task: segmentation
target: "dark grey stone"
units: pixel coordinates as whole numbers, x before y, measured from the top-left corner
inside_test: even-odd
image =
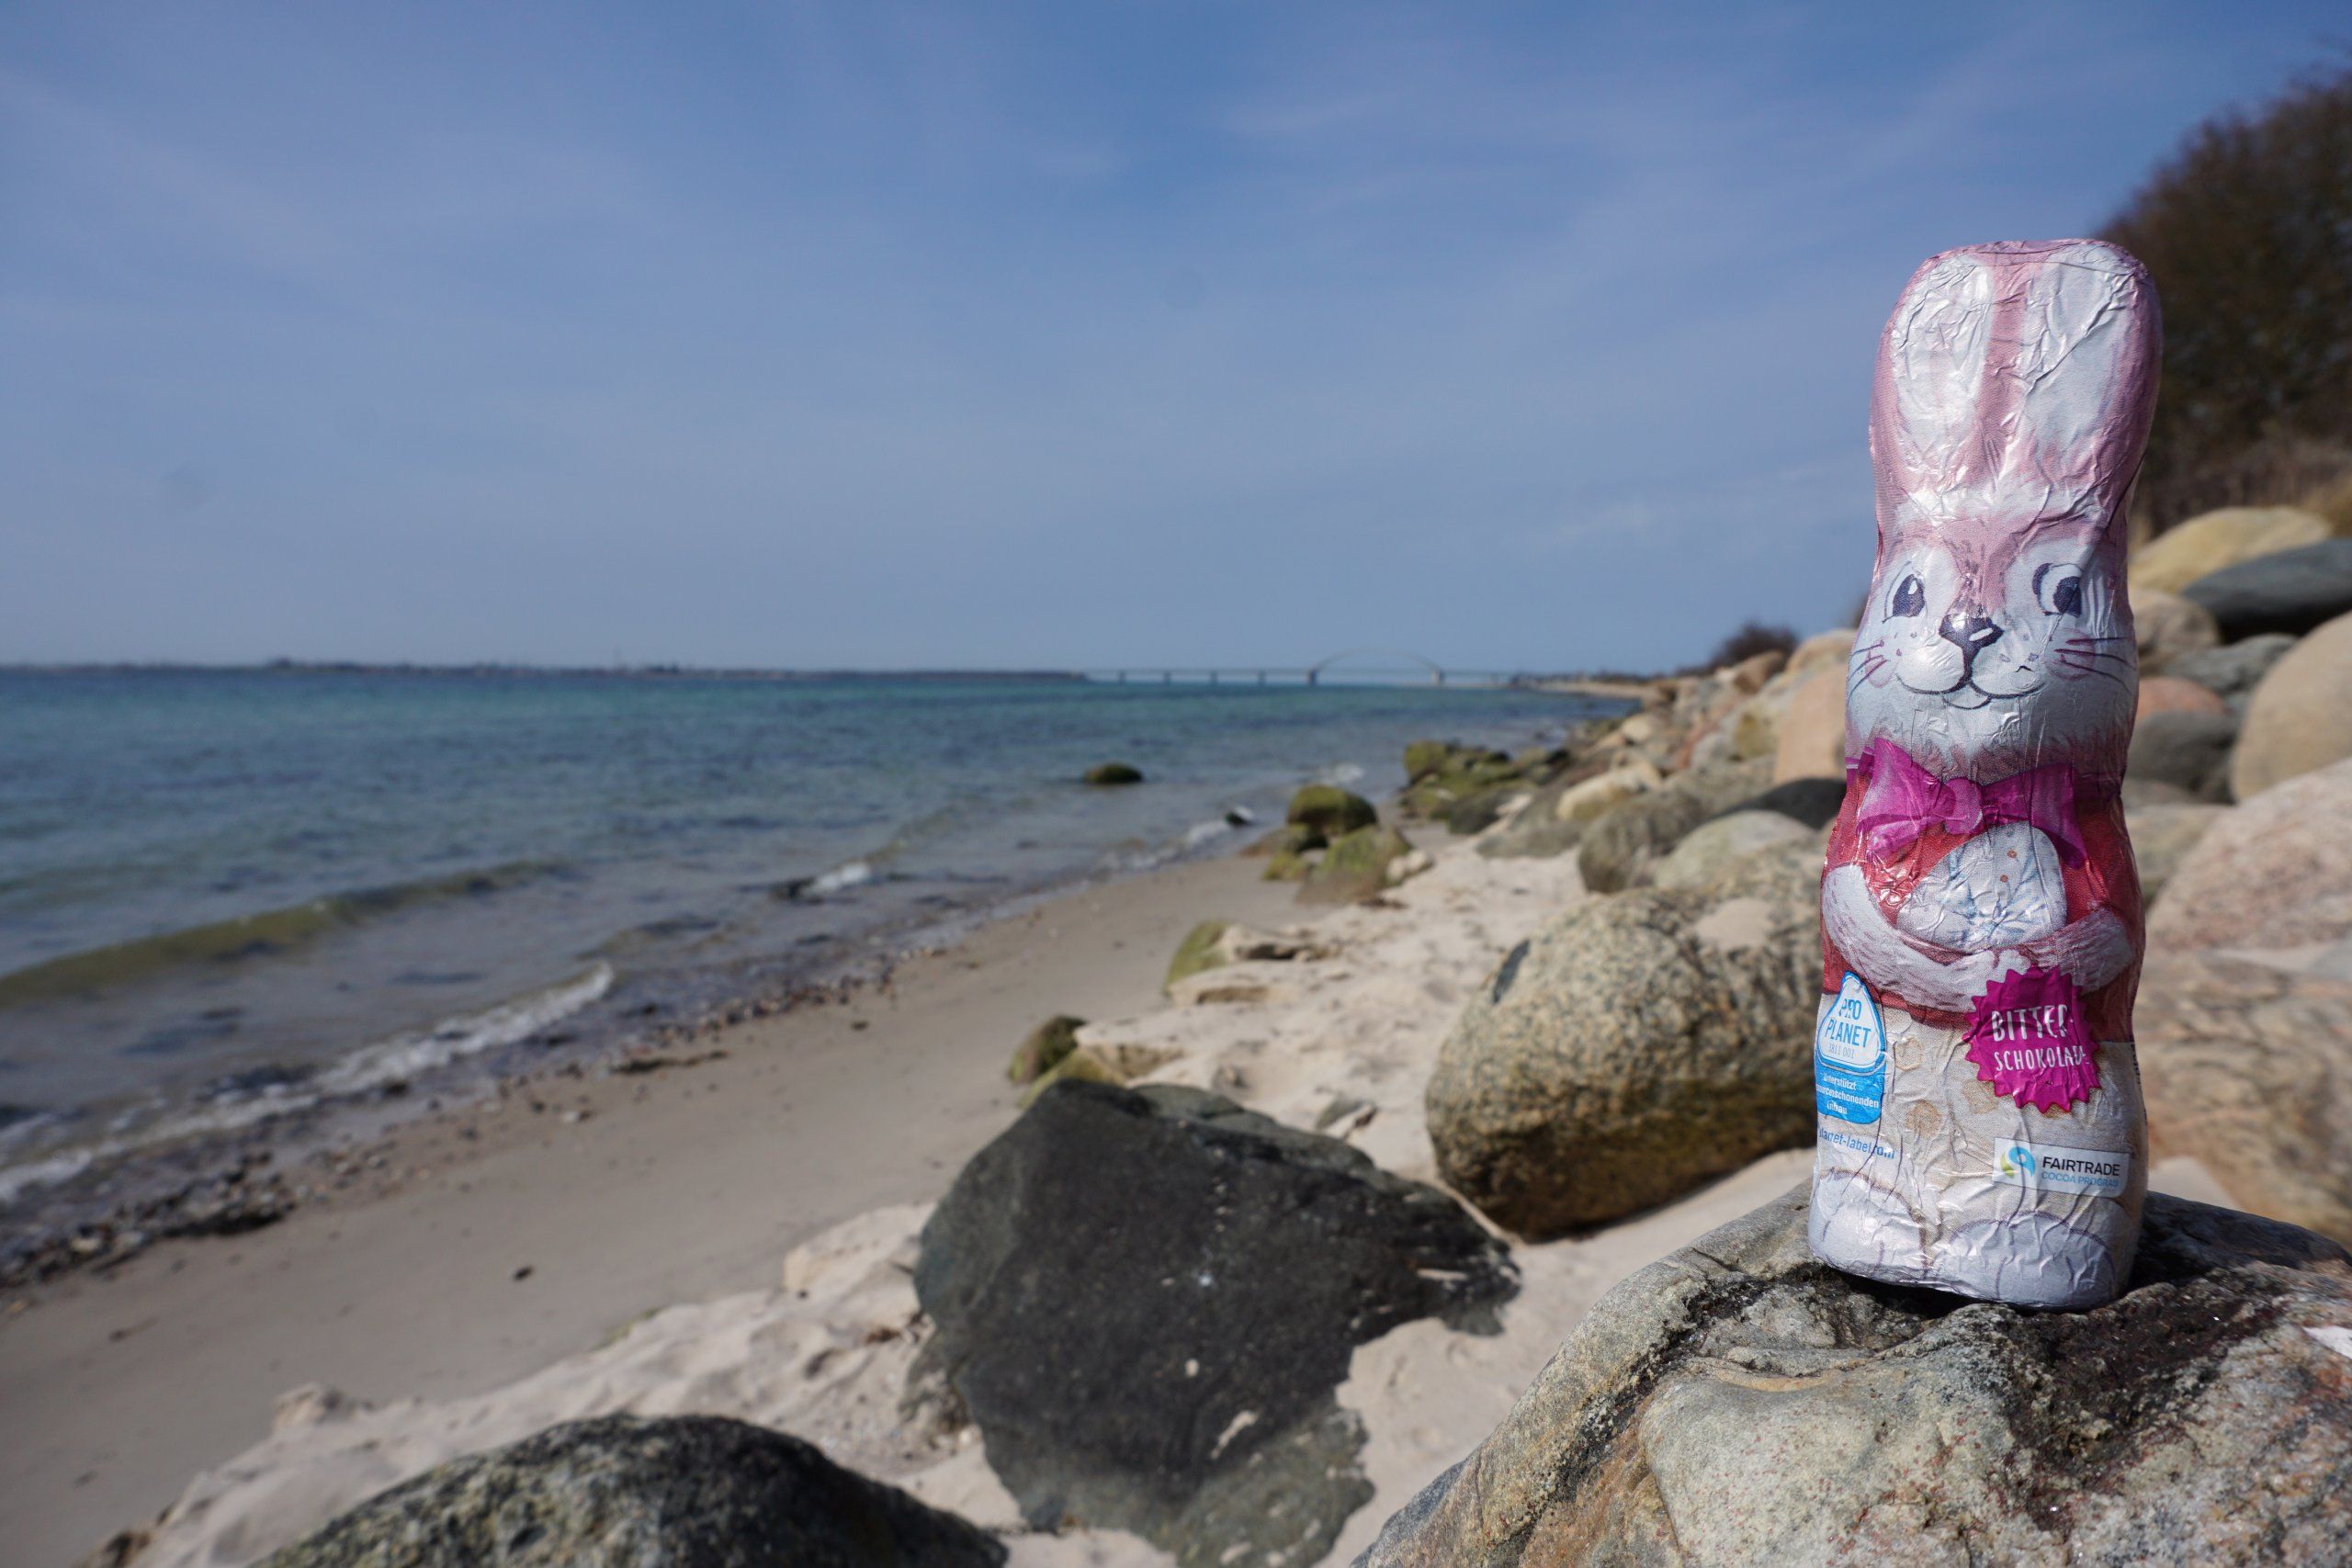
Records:
[[[452,1461],[368,1500],[268,1561],[267,1568],[995,1568],[1007,1555],[1001,1543],[967,1522],[834,1464],[805,1440],[738,1421],[703,1416],[650,1419],[617,1416],[557,1426],[506,1448]]]
[[[1810,777],[1787,781],[1715,815],[1719,818],[1740,811],[1756,810],[1775,812],[1816,829],[1827,827],[1840,811],[1847,790],[1843,779]]]
[[[1444,1192],[1387,1174],[1350,1145],[1272,1122],[1195,1089],[1058,1083],[965,1168],[926,1226],[914,1283],[936,1331],[920,1354],[910,1394],[920,1404],[959,1403],[980,1430],[989,1462],[1035,1526],[1080,1523],[1134,1531],[1190,1567],[1315,1562],[1373,1492],[1357,1461],[1363,1429],[1334,1399],[1355,1348],[1409,1320],[1434,1314],[1461,1328],[1492,1328],[1492,1308],[1517,1289],[1507,1252]]]
[[[2238,642],[2177,656],[2166,664],[2164,673],[2188,679],[2212,691],[2239,710],[2262,677],[2298,640],[2285,634],[2271,633],[2251,637]]]
[[[2212,613],[2225,641],[2231,642],[2262,634],[2279,633],[2296,637],[2352,610],[2352,538],[2332,540],[2260,557],[2222,569],[2188,585],[2182,595]]]
[[[2128,753],[2127,776],[2148,783],[2173,784],[2198,800],[2222,805],[2230,800],[2229,761],[2240,728],[2237,716],[2228,713],[2171,711],[2147,715],[2134,728]]]

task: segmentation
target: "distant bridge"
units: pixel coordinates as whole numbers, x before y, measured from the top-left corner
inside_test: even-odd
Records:
[[[1524,672],[1447,668],[1423,655],[1397,649],[1368,648],[1342,650],[1304,667],[1140,667],[1092,669],[1080,671],[1086,678],[1117,683],[1283,685],[1318,686],[1337,671],[1333,683],[1387,685],[1421,684],[1464,687],[1508,687],[1532,683],[1537,678]],[[1352,660],[1383,660],[1383,664],[1356,664]]]

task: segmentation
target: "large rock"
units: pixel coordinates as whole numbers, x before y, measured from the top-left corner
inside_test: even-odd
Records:
[[[1792,681],[1823,671],[1842,673],[1847,669],[1857,635],[1856,628],[1846,627],[1823,632],[1805,638],[1791,654],[1781,672],[1781,679]]]
[[[2159,954],[2144,971],[2135,1017],[2141,1070],[2156,1152],[2196,1157],[2240,1205],[2352,1244],[2352,983],[2220,954]]]
[[[1802,1189],[1638,1272],[1597,1303],[1491,1437],[1390,1520],[1359,1568],[1535,1568],[1539,1565],[1849,1565],[1863,1568],[1994,1563],[2038,1568],[2343,1562],[2352,1523],[2352,1264],[2334,1243],[2290,1226],[2152,1193],[2138,1264],[2123,1296],[2090,1312],[2040,1314],[1849,1279],[1813,1258],[1806,1241],[1807,1193]]]
[[[2263,792],[2229,811],[2186,857],[2146,922],[2150,949],[2281,948],[2339,942],[2352,934],[2352,761],[2345,761]]]
[[[1689,832],[1665,857],[1650,868],[1649,884],[1661,888],[1684,888],[1701,886],[1722,873],[1730,864],[1761,850],[1782,844],[1820,841],[1818,832],[1781,813],[1762,810],[1736,810],[1709,819]]]
[[[2165,671],[2177,661],[2216,648],[2220,638],[2218,626],[2207,610],[2174,592],[2136,585],[2129,592],[2141,667],[2144,673]]]
[[[2151,675],[2140,681],[2134,722],[2143,722],[2154,715],[2180,713],[2226,713],[2226,705],[2217,694],[2192,681],[2171,676]]]
[[[1792,690],[1778,726],[1771,781],[1776,784],[1804,777],[1843,777],[1846,737],[1846,690],[1844,671],[1842,668],[1816,670]]]
[[[1784,816],[1815,830],[1829,826],[1841,809],[1847,790],[1845,780],[1819,777],[1792,780],[1780,784],[1729,808],[1735,811],[1771,811]]]
[[[650,1419],[616,1416],[560,1425],[501,1450],[452,1461],[363,1503],[311,1537],[268,1558],[268,1568],[760,1568],[786,1563],[837,1568],[991,1568],[1006,1560],[1003,1545],[968,1523],[835,1465],[806,1441],[735,1420],[699,1416]]]
[[[1377,810],[1365,799],[1334,784],[1305,785],[1294,794],[1286,814],[1286,823],[1305,827],[1333,839],[1377,821]]]
[[[1690,768],[1611,810],[1588,827],[1578,845],[1578,867],[1587,888],[1598,892],[1617,892],[1644,879],[1650,863],[1669,852],[1690,832],[1710,818],[1753,795],[1764,780],[1761,761],[1717,763]]]
[[[2227,811],[2224,806],[2201,803],[2127,805],[2127,823],[2144,906],[2152,908],[2183,862]]]
[[[1382,825],[1359,829],[1335,840],[1320,861],[1306,872],[1297,897],[1306,904],[1339,904],[1355,902],[1375,896],[1389,884],[1391,864],[1411,852],[1412,846],[1395,829]]]
[[[1055,1015],[1034,1028],[1016,1049],[1008,1066],[1008,1078],[1015,1084],[1027,1085],[1053,1069],[1077,1048],[1077,1031],[1085,1026],[1085,1020],[1070,1015]]]
[[[2238,710],[2270,668],[2296,645],[2296,639],[2284,634],[2266,634],[2175,659],[2167,667],[2167,673],[2204,685]]]
[[[2215,699],[2211,711],[2161,711],[2143,716],[2134,727],[2128,755],[2127,776],[2138,782],[2167,784],[2200,800],[2224,804],[2230,797],[2231,752],[2240,731],[2239,720]]]
[[[1535,1237],[1600,1224],[1673,1198],[1770,1150],[1810,1142],[1814,1132],[1810,1046],[1819,985],[1817,848],[1811,841],[1773,846],[1739,861],[1701,888],[1636,890],[1613,898],[1583,900],[1512,951],[1450,1032],[1425,1094],[1430,1134],[1444,1179],[1501,1225]]]
[[[2312,632],[2267,671],[2246,705],[2245,725],[2231,767],[2232,784],[2240,798],[2248,798],[2284,782],[2352,756],[2352,615],[2346,615]]]
[[[2299,636],[2352,610],[2352,539],[2331,539],[2324,543],[2265,557],[2218,571],[2189,585],[2183,593],[2213,615],[2224,638],[2233,641],[2259,634],[2277,633]]]
[[[2129,578],[2135,602],[2141,589],[2179,592],[2209,574],[2256,558],[2314,544],[2331,536],[2326,520],[2295,507],[2232,507],[2186,520],[2143,547],[2129,566]]]
[[[1411,1319],[1435,1315],[1462,1327],[1484,1327],[1516,1284],[1505,1250],[1445,1193],[1385,1173],[1349,1145],[1253,1115],[1207,1093],[1161,1085],[1129,1091],[1077,1083],[1055,1089],[967,1166],[925,1227],[914,1284],[935,1331],[916,1363],[915,1389],[944,1383],[978,1426],[989,1464],[1038,1528],[1074,1523],[1134,1531],[1190,1567],[1313,1562],[1373,1492],[1357,1461],[1363,1428],[1333,1397],[1357,1347]]]
[[[1538,790],[1522,809],[1478,840],[1478,852],[1487,858],[1550,858],[1576,848],[1591,823],[1632,799],[1661,785],[1665,777],[1654,764],[1640,757],[1619,757],[1614,764],[1589,773],[1580,767]]]

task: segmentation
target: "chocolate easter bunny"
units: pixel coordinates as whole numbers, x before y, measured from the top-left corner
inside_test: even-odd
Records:
[[[1815,1050],[1818,1137],[1809,1235],[1818,1257],[1856,1274],[2039,1307],[2091,1305],[2113,1296],[2132,1264],[2145,1183],[2147,1140],[2130,1025],[2142,944],[2141,898],[2118,794],[2136,704],[2137,671],[2121,515],[2153,413],[2159,343],[2154,291],[2136,260],[2098,241],[1984,244],[1931,257],[1912,277],[1884,330],[1870,417],[1880,532],[1873,581],[1848,671],[1847,797],[1833,829],[1823,885],[1823,992]]]

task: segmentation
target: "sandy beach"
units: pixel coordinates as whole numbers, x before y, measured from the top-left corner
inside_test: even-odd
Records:
[[[141,1563],[249,1562],[404,1475],[573,1417],[621,1411],[730,1414],[809,1438],[837,1460],[1007,1534],[1022,1563],[1163,1562],[1132,1536],[1028,1536],[967,1429],[943,1447],[908,1429],[895,1405],[922,1329],[909,1277],[917,1231],[958,1167],[1016,1114],[1003,1064],[1013,1041],[1053,1011],[1091,1019],[1086,1043],[1156,1058],[1152,1079],[1206,1086],[1295,1126],[1324,1124],[1402,1176],[1433,1178],[1421,1090],[1447,1022],[1512,943],[1581,894],[1574,857],[1497,861],[1424,829],[1434,865],[1372,904],[1307,911],[1247,857],[1193,863],[1054,898],[900,964],[889,990],[731,1027],[669,1049],[670,1066],[624,1077],[554,1075],[512,1086],[495,1105],[420,1120],[366,1153],[372,1184],[305,1206],[282,1224],[239,1238],[161,1245],[107,1276],[74,1276],[28,1295],[0,1326],[0,1393],[20,1435],[0,1501],[0,1529],[26,1563],[66,1562],[173,1506]],[[1496,1336],[1467,1337],[1424,1319],[1361,1348],[1339,1399],[1370,1429],[1363,1461],[1377,1495],[1350,1520],[1333,1555],[1343,1562],[1413,1490],[1478,1441],[1597,1297],[1626,1273],[1802,1180],[1811,1154],[1792,1149],[1662,1208],[1583,1236],[1512,1249],[1524,1283]],[[1306,940],[1301,959],[1230,964],[1163,998],[1167,958],[1193,921],[1210,914]],[[2195,1196],[2219,1196],[2196,1168],[2174,1162],[2159,1183]]]
[[[0,1495],[0,1535],[25,1563],[70,1562],[119,1528],[153,1517],[196,1472],[266,1435],[277,1394],[315,1381],[371,1401],[479,1393],[593,1345],[662,1306],[773,1284],[786,1251],[828,1226],[874,1207],[934,1198],[963,1160],[1012,1119],[1017,1092],[1003,1075],[1011,1044],[1049,1012],[1111,1018],[1151,1007],[1173,945],[1204,909],[1259,923],[1284,917],[1294,889],[1257,881],[1259,862],[1221,858],[1065,895],[899,965],[889,991],[748,1023],[673,1055],[704,1059],[639,1077],[555,1077],[518,1087],[493,1108],[428,1118],[398,1130],[368,1153],[372,1187],[307,1203],[282,1224],[241,1237],[162,1244],[107,1276],[75,1275],[25,1295],[0,1325],[0,1400],[17,1434]]]

